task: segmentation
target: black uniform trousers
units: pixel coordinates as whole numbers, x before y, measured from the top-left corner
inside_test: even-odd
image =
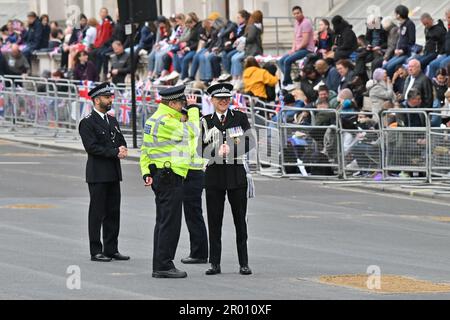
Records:
[[[229,204],[230,202],[236,233],[236,240],[239,263],[241,266],[248,265],[247,238],[248,238],[247,231],[246,215],[247,205],[247,187],[244,188],[232,189],[227,190],[223,189],[207,188],[206,190],[207,212],[209,233],[210,255],[210,264],[220,264],[221,260],[221,252],[222,246],[221,242],[222,226],[224,212],[225,196],[227,193]]]
[[[164,170],[158,170],[153,178],[152,188],[155,194],[156,210],[156,222],[154,230],[153,255],[153,271],[166,271],[175,268],[173,261],[175,257],[177,247],[180,235],[182,215],[183,187],[183,177],[172,173],[170,178],[166,177],[162,177]]]
[[[201,170],[189,170],[188,174],[183,185],[183,206],[186,224],[190,235],[190,257],[198,259],[206,259],[208,256],[208,243],[207,232],[202,210],[202,196],[204,184],[204,172]]]
[[[118,240],[120,225],[120,208],[121,198],[120,181],[115,182],[105,183],[89,183],[90,200],[88,224],[89,233],[90,249],[91,256],[102,253],[106,255],[110,256],[118,252]],[[103,226],[103,247],[101,240],[101,230]]]

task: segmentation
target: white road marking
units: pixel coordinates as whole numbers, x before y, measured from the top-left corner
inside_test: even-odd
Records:
[[[40,162],[0,162],[0,165],[39,165],[42,163]]]

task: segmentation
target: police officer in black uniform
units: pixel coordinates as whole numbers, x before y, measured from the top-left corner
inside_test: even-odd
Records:
[[[221,274],[221,233],[224,210],[225,195],[227,194],[231,207],[236,233],[237,248],[241,274],[248,275],[252,273],[248,265],[246,212],[247,208],[247,190],[248,186],[247,173],[242,159],[255,145],[255,140],[247,117],[243,112],[229,110],[233,86],[228,83],[218,83],[208,88],[207,93],[211,96],[215,111],[212,115],[205,116],[202,120],[203,157],[209,159],[205,174],[205,183],[208,221],[211,268],[205,272],[209,275]]]
[[[111,109],[113,91],[108,82],[104,83],[88,92],[94,104],[94,110],[80,122],[79,131],[85,149],[88,154],[86,169],[86,181],[89,187],[90,196],[89,217],[89,236],[91,260],[99,262],[108,262],[112,260],[128,260],[131,258],[118,253],[118,241],[120,222],[120,206],[121,198],[120,183],[122,176],[120,160],[126,158],[128,154],[127,145],[119,127],[117,120],[106,113]],[[103,228],[103,246],[100,237],[102,226]]]

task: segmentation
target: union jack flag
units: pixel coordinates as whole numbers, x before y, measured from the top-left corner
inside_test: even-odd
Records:
[[[120,120],[123,125],[128,125],[130,122],[130,116],[131,108],[132,107],[125,104],[120,106]]]
[[[78,91],[79,93],[80,99],[83,101],[91,100],[88,94],[90,90],[93,87],[94,83],[95,82],[84,80],[86,81],[81,81],[81,83]]]
[[[246,110],[245,100],[243,95],[239,93],[236,93],[233,98],[233,104],[232,109],[240,111],[245,112]]]

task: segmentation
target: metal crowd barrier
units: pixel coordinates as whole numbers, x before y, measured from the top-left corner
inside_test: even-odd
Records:
[[[284,176],[316,177],[338,177],[341,175],[340,168],[340,148],[336,147],[339,145],[339,132],[336,125],[338,122],[338,116],[336,110],[332,109],[323,110],[303,108],[284,107],[277,115],[277,119],[281,144],[281,156],[282,172]],[[330,123],[326,125],[321,124],[318,120],[320,117],[328,119]]]
[[[372,177],[378,179],[382,179],[383,140],[383,136],[380,124],[380,119],[378,113],[366,112],[347,112],[339,114],[340,142],[340,151],[342,167],[342,173],[345,180],[356,178],[367,178]]]
[[[274,104],[269,104],[247,95],[239,95],[238,102],[233,102],[241,111],[246,113],[256,133],[257,146],[248,159],[253,170],[272,177],[330,178],[390,180],[423,180],[428,182],[450,178],[450,125],[440,119],[450,119],[450,109],[390,109],[379,114],[368,112],[343,112],[330,109],[324,110],[286,107],[282,108]],[[18,134],[27,134],[50,137],[67,137],[78,141],[78,127],[80,120],[92,111],[92,104],[86,93],[96,84],[76,81],[46,79],[42,78],[0,77],[0,102],[3,110],[0,125],[17,130]],[[139,139],[142,139],[145,122],[158,108],[158,92],[163,86],[144,85],[137,92],[137,120]],[[117,84],[112,113],[118,120],[126,136],[131,136],[131,86]],[[199,103],[205,103],[203,90],[192,89],[189,93],[194,95]],[[431,127],[437,120],[441,120],[441,127]]]
[[[261,101],[257,100],[253,104],[252,116],[253,125],[256,131],[257,149],[258,147],[257,160],[258,171],[265,175],[274,176],[281,176],[282,172],[282,167],[280,155],[280,149],[281,145],[280,140],[280,131],[278,127],[278,123],[272,119],[277,114],[275,105],[267,104]]]
[[[383,167],[384,177],[389,179],[393,174],[395,178],[404,178],[408,179],[412,178],[429,181],[429,147],[430,147],[428,135],[430,131],[430,120],[426,110],[395,109],[382,112],[383,123],[382,130],[384,141],[384,160]]]
[[[433,112],[428,115],[430,120],[438,116],[442,123],[440,127],[431,127],[429,134],[429,146],[430,146],[428,155],[430,168],[429,175],[430,173],[430,180],[437,180],[450,179],[450,120],[448,110],[446,110],[445,118],[441,118],[442,114]]]

